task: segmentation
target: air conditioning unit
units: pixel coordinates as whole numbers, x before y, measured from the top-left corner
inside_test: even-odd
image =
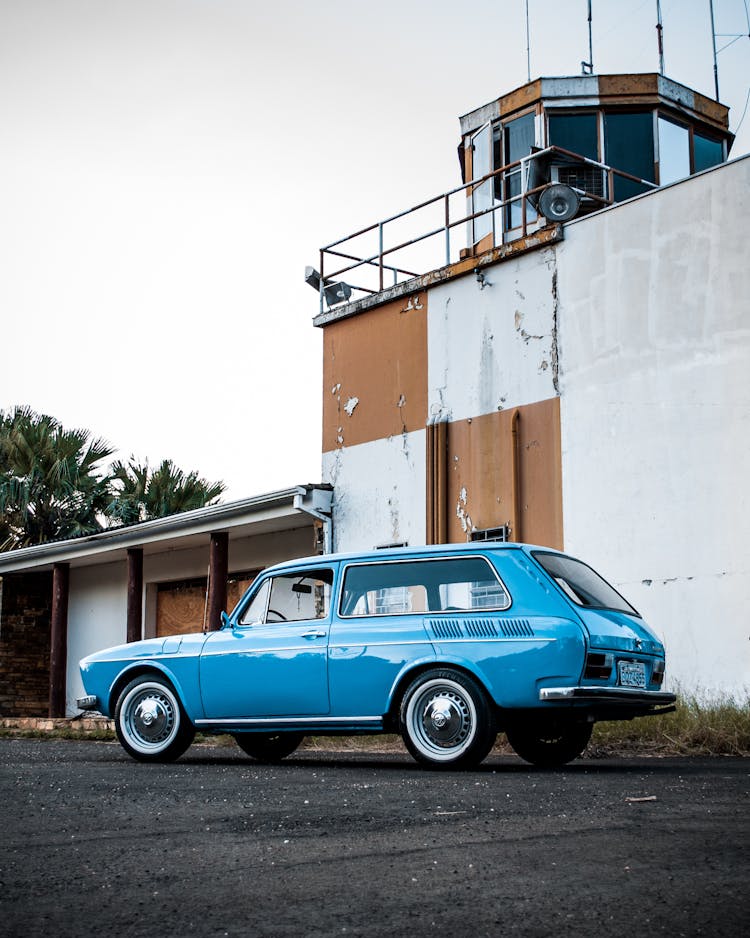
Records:
[[[575,189],[582,190],[588,195],[606,198],[606,188],[605,171],[599,167],[584,163],[561,163],[550,165],[550,182],[557,183],[569,186]]]

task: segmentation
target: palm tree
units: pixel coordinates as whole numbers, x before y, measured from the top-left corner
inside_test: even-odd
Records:
[[[226,488],[223,482],[209,483],[194,471],[187,473],[175,466],[171,460],[163,460],[155,470],[150,469],[147,462],[140,465],[132,456],[126,465],[121,461],[114,462],[110,471],[113,495],[107,507],[107,516],[117,523],[130,524],[174,514],[215,504]]]
[[[99,471],[99,463],[114,452],[109,444],[100,439],[92,439],[89,430],[65,430],[54,417],[37,413],[27,406],[17,406],[8,412],[0,411],[0,550],[8,550],[59,539],[93,533],[102,530],[101,518],[109,499],[109,479]]]

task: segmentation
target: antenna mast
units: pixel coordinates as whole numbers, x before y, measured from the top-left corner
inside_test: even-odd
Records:
[[[526,24],[526,36],[527,44],[526,48],[527,54],[527,80],[529,83],[531,79],[530,62],[530,37],[529,14],[529,0],[525,0]]]
[[[717,61],[716,38],[714,14],[713,0],[709,0],[711,25],[713,48],[713,56],[714,66],[713,64],[715,87],[715,96],[717,101],[720,101],[719,92],[718,67]]]
[[[657,10],[657,23],[656,27],[658,40],[659,68],[660,74],[664,76],[664,59],[663,36],[663,28],[662,21],[661,4],[660,0],[657,0],[656,4]]]
[[[592,0],[588,0],[588,24],[589,46],[589,57],[588,61],[582,61],[581,64],[583,74],[593,74],[593,61],[592,38]]]

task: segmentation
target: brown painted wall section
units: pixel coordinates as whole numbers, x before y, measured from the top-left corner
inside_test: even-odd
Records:
[[[509,524],[511,538],[561,549],[563,545],[562,484],[559,398],[447,424],[447,473],[446,488],[448,525],[447,538],[451,543],[465,542],[472,527],[482,529]],[[514,445],[514,416],[516,412],[517,445]]]
[[[324,332],[323,434],[323,453],[348,445],[356,445],[424,428],[427,415],[427,295],[422,293],[402,298],[369,311],[367,315],[341,320],[326,326]]]

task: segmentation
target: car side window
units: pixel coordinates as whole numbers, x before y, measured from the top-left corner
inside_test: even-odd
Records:
[[[346,571],[341,604],[341,615],[348,617],[435,612],[468,611],[479,609],[507,609],[511,604],[510,596],[494,570],[485,558],[477,556],[351,565]]]
[[[263,583],[258,592],[241,615],[239,625],[246,626],[250,625],[322,619],[328,617],[333,579],[333,569],[316,569],[292,572],[269,578]]]
[[[330,605],[330,597],[333,580],[333,571],[329,569],[302,571],[277,576],[272,579],[270,598],[266,615],[266,622],[270,623],[275,622],[313,620],[327,617]]]
[[[239,618],[239,625],[249,625],[264,622],[266,610],[268,603],[270,580],[266,580]]]

